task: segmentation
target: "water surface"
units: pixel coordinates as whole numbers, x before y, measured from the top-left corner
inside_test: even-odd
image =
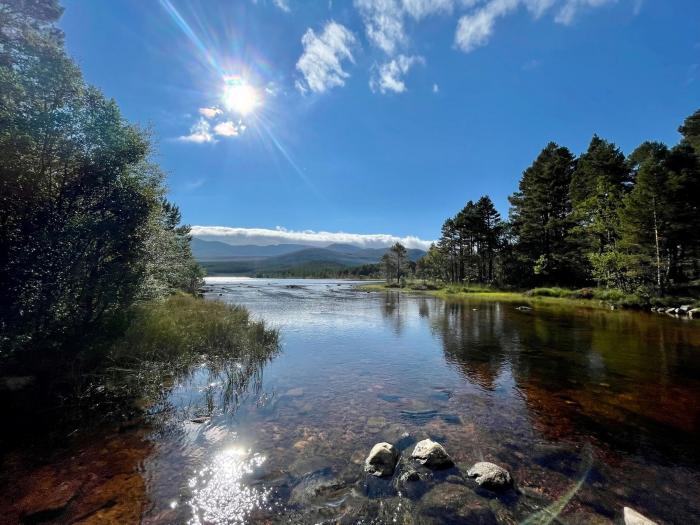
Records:
[[[352,283],[335,281],[209,278],[207,299],[241,304],[281,332],[282,352],[269,363],[242,372],[236,362],[213,370],[203,366],[174,386],[166,401],[153,410],[157,430],[151,438],[154,450],[143,467],[150,504],[143,520],[147,523],[385,523],[520,523],[547,507],[563,523],[619,523],[623,506],[631,506],[661,523],[695,523],[700,515],[700,324],[648,314],[533,305],[533,310],[519,311],[516,303],[478,301],[448,302],[430,296],[358,291]],[[394,480],[367,479],[361,465],[373,443],[390,440],[408,455],[414,442],[427,437],[440,441],[455,460],[456,468],[428,473],[429,479],[402,486]],[[484,459],[509,468],[519,489],[498,495],[478,488],[465,475],[470,465]]]

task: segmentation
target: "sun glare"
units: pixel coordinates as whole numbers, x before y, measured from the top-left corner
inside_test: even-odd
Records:
[[[251,113],[260,105],[261,101],[258,93],[255,88],[239,77],[226,78],[223,96],[223,104],[228,110],[233,111],[242,115],[246,115]]]

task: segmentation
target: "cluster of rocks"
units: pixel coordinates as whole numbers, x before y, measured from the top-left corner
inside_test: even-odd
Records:
[[[393,476],[402,455],[395,446],[386,442],[380,442],[373,446],[364,463],[364,470],[370,475],[383,478]],[[467,472],[467,477],[472,478],[478,486],[494,491],[501,491],[514,487],[513,479],[507,470],[493,463],[482,461],[474,464]],[[410,455],[410,459],[420,465],[435,470],[450,468],[455,464],[442,445],[429,439],[424,439],[416,444]],[[442,509],[453,494],[461,501],[468,497],[469,490],[463,486],[447,483],[448,490],[437,493],[434,489],[423,498],[427,500],[427,505],[429,511],[433,502]],[[657,525],[656,523],[628,506],[623,508],[623,521],[625,525]],[[423,479],[415,468],[409,466],[402,470],[398,478],[400,483],[405,484]],[[487,519],[484,523],[491,523]]]
[[[690,318],[700,318],[700,308],[694,308],[690,305],[682,305],[678,307],[652,307],[650,311],[658,313],[663,313],[674,316],[686,316]]]
[[[365,461],[364,468],[366,472],[374,476],[381,477],[392,476],[400,458],[400,454],[395,446],[385,441],[374,445]],[[487,462],[478,462],[468,470],[467,476],[474,479],[477,485],[493,490],[498,490],[508,488],[514,484],[509,472],[500,466]],[[442,445],[429,439],[424,439],[416,444],[409,457],[419,464],[431,469],[443,469],[451,467],[455,464]],[[413,469],[407,469],[400,476],[401,482],[417,481],[421,478],[419,473]]]

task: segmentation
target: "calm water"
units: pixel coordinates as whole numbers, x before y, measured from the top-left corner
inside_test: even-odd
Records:
[[[561,310],[535,305],[533,311],[517,311],[517,304],[479,301],[449,303],[433,297],[359,292],[348,282],[210,278],[208,298],[244,305],[281,332],[282,353],[254,372],[246,371],[245,389],[230,388],[241,367],[235,364],[215,371],[202,367],[175,389],[153,415],[162,423],[153,437],[154,451],[143,467],[151,502],[145,523],[385,523],[549,523],[536,513],[546,507],[562,523],[619,523],[623,506],[631,506],[661,523],[699,523],[700,511],[700,323],[643,314],[582,309]],[[434,473],[433,478],[400,487],[392,480],[366,479],[361,465],[373,443],[390,440],[408,455],[415,440],[428,437],[443,443],[458,467]],[[519,489],[499,496],[477,488],[464,474],[478,460],[489,460],[510,469]],[[189,421],[204,414],[212,417],[202,424]]]

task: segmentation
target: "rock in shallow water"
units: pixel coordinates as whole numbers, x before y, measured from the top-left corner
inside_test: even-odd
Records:
[[[478,462],[470,468],[466,475],[471,478],[475,478],[476,483],[480,486],[491,489],[503,489],[512,486],[512,477],[508,471],[499,466],[489,462]]]
[[[379,477],[388,476],[393,474],[399,456],[398,452],[394,446],[385,442],[375,444],[365,461],[365,471],[375,476]]]
[[[445,450],[443,446],[429,439],[419,441],[410,456],[422,464],[430,468],[446,468],[454,465],[452,460]]]
[[[656,523],[649,519],[644,516],[633,509],[628,507],[624,507],[623,511],[624,515],[624,525],[657,525]]]
[[[419,508],[421,513],[430,517],[437,518],[440,522],[455,523],[463,523],[473,525],[494,525],[498,523],[495,516],[489,506],[487,501],[477,495],[467,487],[450,483],[443,483],[437,485],[421,498]]]

